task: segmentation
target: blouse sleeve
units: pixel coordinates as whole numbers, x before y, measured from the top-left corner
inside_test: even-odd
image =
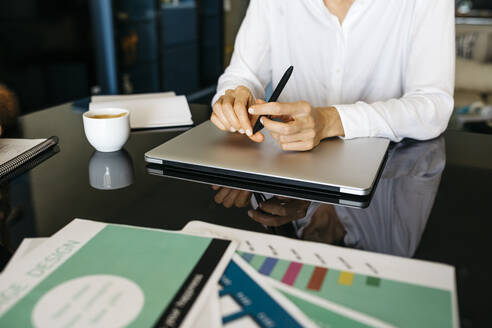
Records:
[[[440,134],[446,129],[454,104],[453,100],[455,67],[454,0],[419,0],[416,5],[415,19],[411,30],[408,59],[403,89],[404,93],[401,98],[371,103],[359,102],[352,104],[335,106],[339,112],[345,132],[345,138],[349,139],[360,137],[385,137],[397,142],[406,137],[421,140],[434,138]]]

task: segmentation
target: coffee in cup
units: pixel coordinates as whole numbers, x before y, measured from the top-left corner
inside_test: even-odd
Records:
[[[125,113],[122,113],[118,114],[94,114],[90,115],[90,118],[99,119],[116,118],[121,117],[127,114]]]

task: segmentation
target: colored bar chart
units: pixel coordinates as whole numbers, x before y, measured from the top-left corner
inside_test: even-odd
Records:
[[[376,277],[364,275],[293,261],[244,252],[239,252],[245,261],[261,274],[303,291],[347,307],[397,326],[428,326],[432,322],[437,326],[452,326],[450,321],[452,308],[451,295],[449,291]],[[412,313],[421,313],[418,323]],[[392,311],[387,311],[386,304],[392,304]],[[372,302],[367,302],[368,298]]]
[[[269,276],[273,270],[275,266],[278,261],[278,259],[276,259],[268,257],[269,258],[266,258],[262,266],[260,267],[259,272],[261,274]]]
[[[287,271],[285,273],[284,277],[282,278],[282,282],[288,285],[294,285],[294,284],[299,273],[302,267],[302,264],[297,262],[291,262],[288,267]]]
[[[380,283],[381,279],[374,277],[367,277],[366,279],[366,283],[369,287],[370,286],[378,287]]]
[[[318,291],[320,290],[323,282],[328,271],[329,270],[325,268],[315,267],[315,268],[307,286],[308,289]]]
[[[275,258],[262,256],[249,253],[241,253],[242,258],[247,262],[253,265],[258,272],[267,276],[272,276],[272,274],[277,265],[283,262],[286,264],[286,270],[280,274],[281,278],[281,282],[291,286],[295,285],[298,277],[303,267],[309,271],[311,271],[307,285],[303,288],[313,291],[320,291],[322,287],[328,272],[328,268],[319,267],[292,261],[292,262],[281,260]],[[352,285],[355,275],[354,273],[342,271],[332,270],[335,275],[337,275],[337,281],[339,285],[348,286]],[[378,278],[368,276],[366,279],[366,285],[374,287],[378,287],[382,281]]]
[[[353,273],[345,272],[341,272],[339,276],[338,283],[342,285],[351,286],[353,282],[354,275]]]
[[[248,263],[253,259],[254,255],[255,254],[247,253],[243,253],[242,256],[244,260]]]

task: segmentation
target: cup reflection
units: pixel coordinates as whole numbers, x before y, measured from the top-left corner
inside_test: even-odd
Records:
[[[105,190],[114,190],[124,188],[129,186],[133,183],[134,177],[134,170],[132,158],[126,150],[124,149],[114,152],[103,152],[95,151],[92,156],[89,162],[89,181],[91,186],[96,189]]]

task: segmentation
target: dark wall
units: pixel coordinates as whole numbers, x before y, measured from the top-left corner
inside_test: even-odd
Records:
[[[68,1],[56,0],[0,0],[0,82],[8,85],[18,96],[22,114],[68,101],[88,96],[90,87],[94,83],[93,52],[91,39],[90,20],[87,0],[72,0]]]
[[[492,10],[492,1],[490,0],[472,0],[474,10],[475,9],[485,9]]]
[[[140,93],[172,90],[179,94],[191,95],[202,94],[204,90],[211,90],[204,97],[203,102],[208,104],[214,91],[213,87],[223,70],[223,25],[222,0],[182,0],[177,6],[158,0],[112,0],[117,70],[120,93]],[[92,27],[88,0],[0,0],[0,82],[6,85],[17,94],[22,114],[89,96],[91,88],[98,85],[95,65],[96,61],[92,38]]]
[[[167,91],[173,90],[178,94],[193,95],[216,84],[219,76],[223,70],[223,7],[222,0],[182,0],[177,4],[155,0],[113,0],[113,5],[115,21],[115,37],[118,59],[120,93],[133,93]],[[206,99],[204,103],[209,103],[210,99]]]

